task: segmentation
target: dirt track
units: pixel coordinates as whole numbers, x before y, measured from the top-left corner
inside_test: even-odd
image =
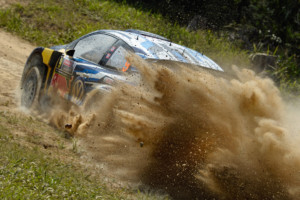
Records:
[[[123,177],[127,180],[136,178],[142,182],[155,188],[166,190],[174,199],[195,199],[199,197],[209,199],[260,199],[296,199],[300,196],[299,173],[300,166],[299,131],[299,106],[286,104],[281,97],[280,93],[271,80],[257,76],[249,70],[236,70],[238,79],[228,81],[204,72],[193,71],[184,67],[176,73],[161,66],[154,69],[141,61],[132,59],[132,63],[144,74],[144,82],[147,86],[141,85],[138,89],[124,86],[102,99],[107,104],[101,104],[95,113],[55,112],[52,117],[57,121],[58,128],[68,122],[68,117],[73,117],[71,121],[78,128],[75,133],[83,144],[79,147],[86,150],[81,157],[75,157],[77,163],[83,163],[83,167],[90,163],[101,163],[95,171],[110,172],[118,177]],[[12,35],[0,30],[0,112],[11,110],[3,116],[16,115],[24,115],[18,109],[18,88],[24,64],[34,46]],[[63,160],[71,160],[72,141],[63,139],[56,134],[48,130],[50,126],[43,122],[41,126],[48,126],[47,130],[35,130],[22,124],[13,123],[9,124],[14,133],[27,134],[31,144],[38,145],[40,149],[59,157]],[[64,151],[59,148],[62,139],[65,144]],[[173,85],[172,91],[169,87],[153,87],[162,85]],[[39,139],[34,141],[38,133]],[[91,158],[97,162],[90,162]],[[291,111],[285,108],[292,107]]]
[[[0,87],[0,110],[4,110],[8,108],[11,109],[15,108],[17,104],[17,100],[18,88],[23,69],[26,60],[30,53],[35,47],[25,41],[20,39],[17,37],[5,32],[2,30],[0,30],[0,71],[1,69],[0,78],[1,82]]]
[[[61,160],[69,161],[80,158],[77,156],[72,156],[72,144],[72,140],[64,138],[63,133],[45,123],[41,122],[44,119],[37,118],[22,111],[19,106],[19,89],[20,81],[24,66],[29,55],[35,47],[30,43],[0,29],[0,84],[0,113],[7,119],[0,122],[0,124],[9,129],[14,136],[15,141],[30,148],[36,148]],[[85,163],[79,160],[74,163],[76,164]]]

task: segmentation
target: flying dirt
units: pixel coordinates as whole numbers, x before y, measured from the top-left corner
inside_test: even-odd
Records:
[[[284,101],[278,89],[270,79],[260,77],[250,70],[233,67],[233,75],[229,77],[219,76],[205,70],[191,68],[181,64],[148,63],[137,57],[128,57],[129,61],[141,72],[141,84],[136,86],[119,83],[110,94],[102,95],[95,93],[87,97],[87,103],[81,107],[77,107],[63,103],[56,104],[47,115],[47,122],[60,129],[67,131],[79,140],[80,145],[84,150],[84,156],[88,157],[90,162],[97,163],[107,175],[126,183],[135,184],[141,187],[167,192],[173,199],[300,199],[300,140],[299,136],[300,126],[298,120],[300,115],[299,106]],[[15,90],[18,86],[24,63],[32,47],[19,40],[15,41],[18,50],[9,47],[13,42],[5,43],[11,36],[1,31],[1,44],[6,50],[0,51],[1,83],[1,104],[7,101],[15,102]],[[17,107],[17,103],[12,103],[10,109]]]
[[[142,80],[139,86],[124,85],[120,84],[109,94],[94,99],[93,106],[89,105],[64,111],[53,110],[50,122],[59,128],[65,129],[65,124],[72,124],[68,131],[81,139],[82,144],[88,150],[90,157],[105,165],[103,169],[109,173],[122,179],[138,182],[154,188],[166,191],[175,199],[297,199],[300,195],[300,182],[299,126],[297,122],[291,123],[292,113],[287,111],[289,106],[282,99],[279,91],[270,79],[260,77],[250,70],[243,70],[233,67],[234,74],[232,78],[225,78],[200,69],[196,70],[179,64],[164,65],[156,63],[150,64],[139,58],[132,56],[127,59],[141,72]]]

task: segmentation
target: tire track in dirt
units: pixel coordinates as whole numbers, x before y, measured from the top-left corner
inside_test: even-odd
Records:
[[[17,102],[18,88],[22,73],[25,62],[30,53],[34,48],[34,46],[25,41],[2,30],[0,30],[0,71],[1,69],[0,78],[0,111],[2,110],[11,109],[9,110],[15,109],[18,103]]]

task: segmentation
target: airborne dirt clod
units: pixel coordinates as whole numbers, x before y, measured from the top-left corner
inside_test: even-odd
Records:
[[[299,136],[300,126],[296,119],[300,116],[298,106],[292,106],[283,101],[279,91],[270,79],[258,77],[250,70],[243,70],[233,67],[234,78],[222,78],[204,70],[196,70],[179,65],[166,67],[160,64],[149,64],[135,56],[128,58],[131,63],[138,68],[142,75],[142,82],[137,86],[119,84],[110,94],[96,98],[93,106],[85,105],[80,108],[53,108],[48,118],[49,123],[60,129],[68,131],[76,137],[89,160],[102,166],[102,170],[108,175],[130,184],[137,183],[167,192],[175,199],[299,199],[300,193],[300,159]],[[20,61],[15,61],[14,56],[8,55],[7,60],[0,47],[0,54],[1,70],[8,74],[1,76],[3,84],[9,80],[14,80],[11,86],[1,87],[1,102],[6,93],[10,94],[8,100],[13,101],[14,91],[20,78],[25,59]],[[11,70],[6,70],[10,63],[14,64]],[[3,36],[10,37],[6,33],[0,32]],[[2,40],[0,46],[5,44]]]

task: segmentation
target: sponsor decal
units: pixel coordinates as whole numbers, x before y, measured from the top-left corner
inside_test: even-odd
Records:
[[[110,50],[112,52],[114,52],[116,48],[114,45]]]
[[[125,67],[122,68],[122,71],[125,72],[128,70],[131,64],[127,61],[126,60]]]
[[[111,53],[107,53],[106,58],[107,59],[109,59],[111,55]]]
[[[64,96],[65,94],[68,90],[68,80],[63,76],[59,74],[55,73],[55,75],[53,77],[51,84],[52,87],[57,88],[60,95]]]
[[[60,70],[68,74],[72,74],[73,72],[74,67],[73,66],[73,61],[72,61],[68,59],[64,59],[63,63],[62,64],[60,69],[62,69]]]
[[[71,63],[72,64],[70,60],[66,59],[65,59],[63,63],[65,66],[71,67]]]
[[[59,69],[60,67],[61,69],[63,58],[60,58],[57,68]]]

